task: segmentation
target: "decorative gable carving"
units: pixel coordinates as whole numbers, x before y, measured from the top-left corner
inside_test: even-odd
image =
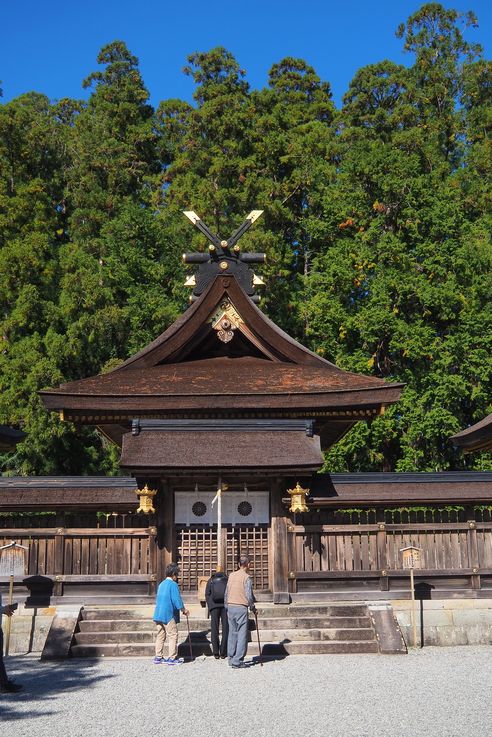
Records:
[[[217,334],[218,339],[224,343],[228,343],[233,339],[235,330],[245,325],[239,313],[228,299],[224,299],[213,313],[209,320]]]

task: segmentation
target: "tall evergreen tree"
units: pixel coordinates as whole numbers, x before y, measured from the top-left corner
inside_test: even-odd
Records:
[[[240,243],[247,250],[265,250],[269,259],[261,271],[268,281],[262,308],[286,330],[344,368],[407,382],[402,400],[369,426],[361,423],[326,457],[328,470],[430,470],[463,467],[492,468],[490,454],[464,458],[452,449],[448,436],[491,411],[491,278],[492,270],[490,186],[491,168],[490,122],[492,69],[477,45],[467,39],[476,17],[428,2],[397,30],[413,60],[408,68],[386,60],[357,70],[338,112],[333,106],[329,87],[304,60],[288,57],[273,65],[266,89],[250,90],[245,73],[230,52],[222,47],[190,55],[185,71],[195,82],[194,104],[166,99],[154,113],[135,58],[120,40],[103,47],[98,58],[99,68],[83,83],[92,91],[86,103],[66,99],[54,106],[42,95],[30,93],[0,108],[0,422],[22,425],[29,435],[12,457],[0,459],[4,471],[26,473],[117,473],[116,455],[94,430],[80,430],[47,416],[35,392],[40,388],[107,370],[154,338],[185,306],[181,252],[207,246],[180,214],[183,209],[194,209],[225,238],[251,209],[264,209],[265,215]]]
[[[408,382],[401,401],[369,427],[359,425],[331,454],[327,463],[333,467],[384,470],[438,470],[464,463],[449,443],[449,436],[486,409],[487,382],[490,378],[490,302],[482,285],[490,281],[490,243],[470,241],[459,185],[463,160],[462,115],[458,107],[464,72],[477,50],[466,42],[456,24],[458,14],[431,3],[409,19],[405,46],[416,54],[415,64],[408,71],[389,62],[359,70],[345,98],[340,120],[341,160],[339,178],[325,194],[325,221],[331,224],[331,246],[319,260],[310,285],[313,295],[306,308],[312,311],[313,342],[341,366]],[[472,395],[481,406],[469,402]]]
[[[63,131],[57,120],[55,110],[47,98],[36,93],[30,93],[0,107],[0,332],[2,348],[0,355],[0,422],[23,426],[27,433],[27,440],[19,446],[16,454],[3,460],[7,466],[25,473],[35,469],[46,472],[50,467],[50,461],[42,462],[43,451],[50,432],[46,430],[47,416],[36,394],[39,388],[62,379],[57,360],[52,354],[51,335],[61,328],[62,322],[58,305],[59,273],[58,254],[64,231],[65,212],[63,202]],[[55,458],[62,450],[59,433],[55,430],[51,447]]]

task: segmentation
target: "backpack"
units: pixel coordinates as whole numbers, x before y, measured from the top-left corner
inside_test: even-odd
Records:
[[[227,576],[222,576],[218,578],[212,578],[211,583],[211,595],[212,601],[216,604],[223,604],[227,585]]]

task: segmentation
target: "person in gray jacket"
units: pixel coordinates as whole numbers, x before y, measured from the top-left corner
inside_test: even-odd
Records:
[[[0,693],[14,693],[21,690],[22,686],[9,679],[6,672],[3,655],[3,631],[1,625],[2,614],[11,617],[16,609],[17,605],[8,605],[2,606],[2,598],[0,592]]]
[[[240,568],[229,575],[225,597],[225,603],[227,608],[229,629],[227,652],[229,664],[232,668],[240,668],[245,667],[244,658],[247,652],[248,632],[248,608],[256,614],[255,601],[249,568],[251,559],[246,555],[242,555],[240,559]]]

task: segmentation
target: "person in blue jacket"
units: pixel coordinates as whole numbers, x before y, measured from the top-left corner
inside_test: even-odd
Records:
[[[166,579],[158,586],[156,604],[153,617],[158,629],[155,648],[154,664],[176,665],[184,662],[183,658],[177,658],[178,649],[177,645],[178,637],[178,630],[177,625],[180,620],[180,611],[186,616],[190,615],[183,603],[177,582],[179,571],[177,564],[171,563],[166,567]],[[169,640],[169,658],[164,658],[164,646],[167,636]]]

